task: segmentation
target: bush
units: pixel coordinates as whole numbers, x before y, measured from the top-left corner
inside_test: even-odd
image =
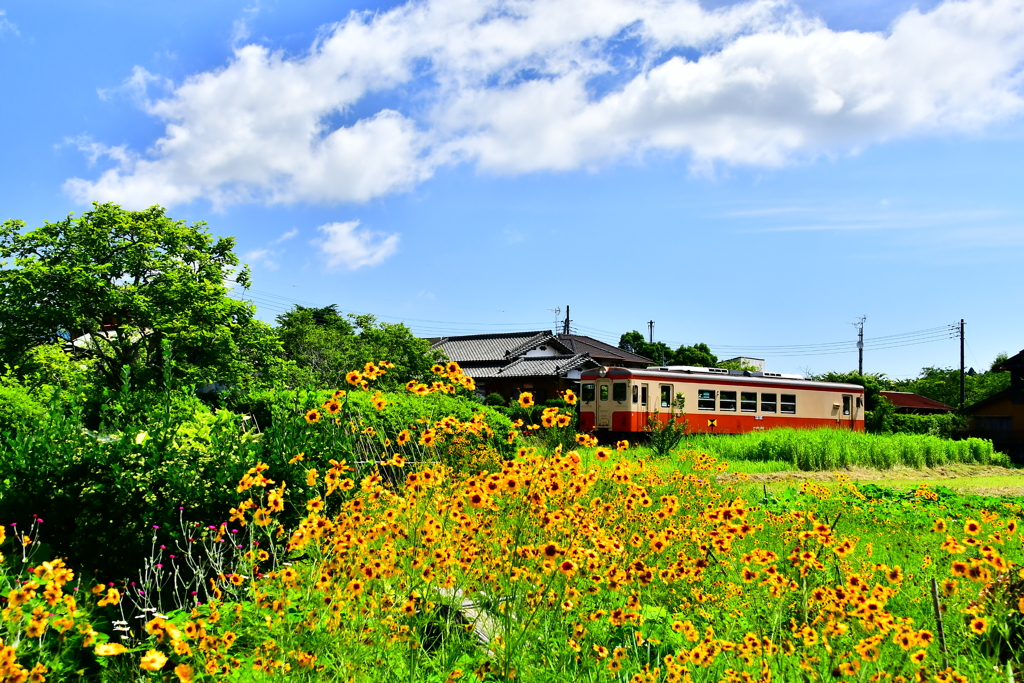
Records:
[[[204,521],[224,519],[235,499],[232,487],[257,455],[255,439],[241,432],[239,417],[227,411],[196,410],[188,420],[161,420],[159,405],[150,406],[143,425],[103,434],[84,429],[80,412],[66,410],[55,401],[33,429],[6,436],[0,443],[0,519],[27,527],[35,516],[45,521],[45,539],[75,564],[108,576],[140,565],[145,553],[145,540],[155,527],[176,527],[179,516]]]
[[[26,426],[36,423],[45,416],[46,410],[25,388],[15,385],[0,385],[0,434],[18,430]]]
[[[506,399],[500,394],[496,393],[492,393],[487,395],[483,403],[488,406],[506,406]]]

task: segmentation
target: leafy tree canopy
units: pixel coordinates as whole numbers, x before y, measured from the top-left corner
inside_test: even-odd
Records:
[[[685,365],[701,367],[717,367],[719,362],[717,358],[706,343],[697,343],[691,346],[682,345],[674,351],[668,346],[662,342],[648,342],[639,331],[634,330],[620,335],[619,348],[650,358],[654,363],[661,364],[663,356],[666,365]]]
[[[430,351],[430,343],[414,336],[404,324],[379,323],[373,315],[340,314],[336,305],[319,308],[310,308],[296,305],[293,309],[277,317],[277,334],[281,340],[286,358],[294,362],[305,375],[302,379],[323,388],[337,388],[345,385],[345,376],[349,371],[362,369],[367,362],[391,361],[396,366],[374,384],[377,388],[388,389],[404,384],[411,379],[423,379],[429,376],[431,365],[442,357],[439,353]]]
[[[102,385],[122,386],[126,378],[133,389],[156,385],[165,374],[163,350],[171,348],[178,380],[188,383],[215,382],[227,384],[243,383],[275,361],[279,345],[268,326],[254,318],[254,305],[230,298],[225,282],[230,278],[245,288],[249,284],[249,270],[236,271],[235,239],[211,237],[202,221],[189,225],[168,217],[160,206],[132,212],[112,203],[94,204],[91,211],[28,231],[23,221],[9,220],[0,225],[0,361],[15,367],[31,358],[32,348],[53,343],[73,343],[77,353],[94,359]]]

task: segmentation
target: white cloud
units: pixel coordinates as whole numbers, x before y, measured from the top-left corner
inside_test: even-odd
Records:
[[[927,13],[912,10],[898,18],[886,33],[835,32],[784,0],[758,0],[707,11],[695,0],[421,0],[379,13],[355,13],[325,29],[306,55],[290,56],[256,45],[239,46],[225,67],[193,76],[160,99],[140,98],[146,111],[166,122],[165,134],[144,154],[106,147],[112,165],[94,179],[69,179],[65,189],[79,201],[114,199],[128,205],[185,203],[202,197],[220,205],[236,202],[360,202],[416,186],[443,164],[468,163],[493,172],[514,173],[594,167],[655,153],[686,154],[697,169],[723,164],[777,166],[823,154],[842,153],[899,136],[974,131],[1023,113],[1024,0],[948,0]],[[393,105],[354,113],[369,95],[382,96]],[[137,70],[132,87],[148,87],[147,72]]]
[[[297,228],[292,228],[281,235],[272,242],[274,244],[278,244],[288,240],[298,235],[299,232]]]
[[[249,264],[261,264],[266,268],[270,270],[277,270],[279,266],[278,262],[274,260],[276,252],[266,249],[258,249],[247,252],[243,255],[242,262]]]
[[[329,268],[343,266],[351,270],[379,264],[396,251],[399,239],[397,234],[387,235],[366,230],[356,230],[361,222],[357,221],[337,222],[323,225],[318,228],[325,235],[323,239],[313,241],[325,257]]]
[[[0,37],[5,33],[11,33],[16,36],[21,35],[16,25],[8,19],[6,17],[6,10],[0,10]]]

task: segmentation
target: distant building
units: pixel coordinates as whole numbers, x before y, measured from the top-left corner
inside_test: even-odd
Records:
[[[735,363],[746,368],[753,367],[755,371],[762,372],[764,371],[765,364],[765,360],[763,359],[744,357],[741,356],[721,361],[719,363]]]
[[[508,400],[515,400],[520,392],[531,392],[537,404],[554,397],[567,389],[577,390],[580,370],[608,365],[627,367],[645,367],[650,364],[650,360],[585,336],[564,334],[556,335],[548,331],[528,331],[429,338],[433,349],[440,350],[451,360],[458,362],[465,374],[473,378],[481,395],[496,393]]]
[[[1011,459],[1016,462],[1024,462],[1024,349],[1020,352],[993,369],[1011,372],[1010,387],[965,409],[971,417],[970,436],[992,439],[996,449],[1010,455]]]
[[[879,395],[884,397],[896,407],[896,412],[906,414],[918,414],[922,415],[948,413],[953,411],[954,407],[912,392],[880,391]]]

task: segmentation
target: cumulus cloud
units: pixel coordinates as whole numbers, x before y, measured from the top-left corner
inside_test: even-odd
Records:
[[[467,163],[494,173],[521,173],[594,167],[656,153],[685,154],[697,168],[725,164],[777,166],[825,153],[839,153],[900,136],[974,130],[1021,115],[1024,53],[1024,0],[949,0],[924,13],[914,9],[899,17],[886,32],[834,31],[783,0],[756,0],[707,11],[695,0],[416,0],[382,13],[355,13],[327,28],[305,54],[292,56],[257,45],[239,46],[224,67],[196,75],[142,106],[167,124],[164,135],[145,153],[99,147],[92,153],[109,156],[109,167],[96,178],[68,180],[66,190],[78,200],[113,199],[128,204],[176,204],[204,198],[216,203],[361,202],[416,186],[444,164]],[[145,87],[152,79],[137,70],[127,88]]]
[[[357,221],[336,222],[319,226],[318,230],[324,234],[323,239],[315,240],[311,243],[319,248],[326,260],[329,268],[345,267],[351,270],[379,264],[397,250],[399,236],[395,234],[388,235],[358,228],[361,222]]]

